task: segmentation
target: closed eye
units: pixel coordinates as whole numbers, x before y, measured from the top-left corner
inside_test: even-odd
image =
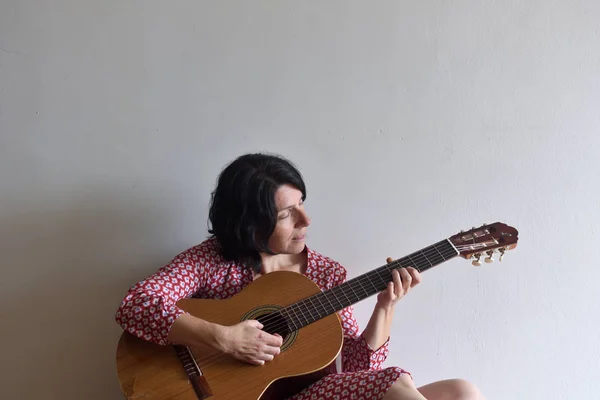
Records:
[[[285,214],[282,214],[278,215],[278,219],[285,219],[291,216],[292,212],[291,212],[294,207],[295,206],[289,206],[285,208],[279,211],[281,212],[286,211]],[[298,206],[298,208],[303,209],[304,207],[304,200],[301,200]]]

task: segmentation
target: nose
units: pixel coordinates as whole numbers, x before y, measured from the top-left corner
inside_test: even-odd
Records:
[[[299,210],[299,218],[297,222],[297,224],[301,227],[306,227],[310,225],[311,221],[310,217],[307,214],[305,210]]]

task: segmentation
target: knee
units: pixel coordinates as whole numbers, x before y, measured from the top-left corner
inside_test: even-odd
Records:
[[[417,391],[417,390],[411,377],[407,374],[402,374],[389,389],[384,397],[384,400],[393,399],[401,399],[405,397],[408,393],[412,393]]]
[[[399,378],[398,378],[393,386],[396,386],[404,388],[416,389],[414,382],[410,376],[409,374],[404,373],[402,374],[401,374]]]
[[[451,394],[451,398],[454,400],[485,400],[478,388],[473,384],[465,380],[461,379],[453,379],[448,382],[448,390]]]

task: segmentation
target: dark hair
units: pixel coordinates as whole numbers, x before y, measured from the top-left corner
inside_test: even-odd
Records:
[[[289,184],[302,192],[302,199],[306,199],[306,188],[301,174],[291,162],[282,156],[259,153],[241,155],[221,171],[216,188],[212,193],[209,215],[210,224],[209,233],[219,242],[224,259],[250,263],[253,270],[258,271],[260,264],[259,252],[273,254],[268,245],[269,238],[274,230],[277,220],[277,208],[275,202],[275,193],[280,186]]]

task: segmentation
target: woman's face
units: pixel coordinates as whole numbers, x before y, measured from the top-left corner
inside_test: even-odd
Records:
[[[277,221],[275,228],[268,242],[270,250],[277,254],[298,254],[304,251],[307,228],[310,224],[310,219],[305,212],[302,197],[302,192],[290,185],[283,185],[275,192],[275,202],[278,210]]]

